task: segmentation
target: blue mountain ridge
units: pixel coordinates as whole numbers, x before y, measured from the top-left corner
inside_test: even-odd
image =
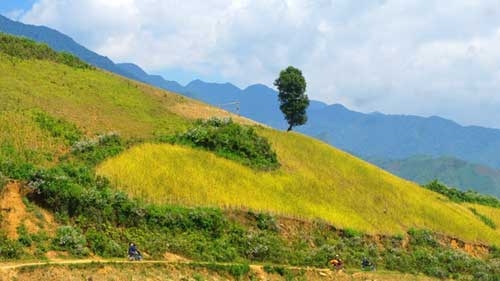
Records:
[[[312,100],[307,112],[308,120],[306,125],[294,128],[295,130],[317,138],[365,159],[401,159],[419,155],[427,155],[431,157],[451,157],[495,168],[500,168],[500,130],[475,126],[462,126],[450,120],[434,116],[428,118],[408,115],[389,115],[376,112],[367,114],[353,111],[339,104],[328,105],[320,101]],[[69,37],[55,30],[41,26],[28,25],[0,16],[0,32],[27,37],[39,42],[43,42],[58,51],[66,51],[97,67],[167,90],[183,94],[234,112],[238,109],[233,105],[226,104],[239,101],[238,113],[244,116],[279,129],[286,129],[287,125],[280,110],[276,91],[262,84],[251,85],[243,90],[230,83],[209,83],[199,80],[195,80],[184,86],[174,81],[169,81],[158,75],[150,75],[133,63],[122,63],[116,64],[109,59],[85,48]],[[466,186],[456,186],[462,189]]]

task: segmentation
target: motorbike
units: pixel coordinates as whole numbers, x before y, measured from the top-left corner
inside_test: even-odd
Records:
[[[129,261],[141,261],[142,259],[142,254],[141,256],[140,252],[137,252],[133,254],[129,254],[128,257]]]
[[[344,264],[342,260],[338,259],[333,259],[329,261],[330,266],[332,266],[334,270],[339,271],[343,269],[344,268]]]
[[[376,269],[375,264],[374,264],[371,262],[367,260],[364,260],[361,264],[361,269],[364,271],[375,271]]]

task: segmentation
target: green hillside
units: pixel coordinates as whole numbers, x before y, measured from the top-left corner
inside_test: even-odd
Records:
[[[409,158],[396,160],[380,159],[369,159],[367,160],[388,171],[406,179],[414,181],[421,184],[425,184],[435,179],[437,179],[449,186],[453,186],[462,190],[474,190],[478,192],[493,195],[500,198],[500,171],[485,166],[469,163],[465,161],[450,157],[413,156]]]
[[[122,245],[135,240],[150,257],[160,258],[170,251],[196,260],[245,263],[254,262],[323,267],[335,252],[346,256],[348,266],[358,267],[358,260],[365,254],[377,260],[382,268],[441,277],[451,277],[458,273],[471,276],[478,272],[492,277],[498,272],[487,263],[497,255],[494,249],[480,244],[499,244],[500,231],[486,224],[477,214],[482,212],[496,222],[498,213],[455,203],[440,195],[397,177],[324,143],[296,133],[279,132],[179,95],[163,91],[76,63],[66,63],[47,51],[34,57],[6,51],[0,46],[0,186],[4,186],[0,203],[5,201],[5,195],[19,187],[26,195],[21,204],[31,218],[17,221],[13,233],[0,233],[0,247],[11,251],[0,251],[0,259],[47,257],[49,250],[66,252],[79,257],[94,254],[106,257],[123,256]],[[281,164],[267,170],[247,166],[231,159],[231,155],[218,154],[186,145],[168,143],[173,136],[192,128],[197,118],[214,117],[231,117],[248,131],[250,127],[269,141]],[[452,249],[443,235],[462,241],[462,248],[487,248],[480,256]],[[51,231],[34,230],[27,221],[34,220],[41,224],[49,224],[41,208],[49,210],[55,217],[50,225]],[[18,38],[4,37],[5,45],[15,49]],[[22,48],[42,49],[46,47],[23,41]],[[422,257],[429,258],[431,266],[418,262]],[[465,261],[470,266],[455,269]],[[440,267],[447,263],[451,264],[445,270]]]
[[[444,202],[440,197],[409,182],[400,179],[318,141],[296,134],[289,134],[260,128],[261,133],[268,137],[278,152],[282,168],[275,172],[257,174],[253,171],[239,165],[190,148],[148,144],[134,148],[115,161],[111,160],[100,168],[100,172],[110,177],[118,188],[127,188],[147,200],[155,197],[157,202],[170,202],[200,206],[206,205],[250,208],[306,218],[322,218],[338,226],[376,233],[394,234],[403,232],[412,227],[425,227],[472,241],[496,242],[500,236],[480,222],[470,211],[456,204]],[[12,64],[12,58],[3,53],[0,57],[2,80],[1,108],[2,112],[2,155],[15,155],[23,160],[39,164],[49,163],[69,147],[60,137],[55,137],[40,127],[34,115],[37,109],[55,118],[61,118],[78,127],[83,135],[90,136],[100,133],[117,132],[126,138],[147,138],[185,130],[190,122],[188,118],[206,117],[212,114],[209,108],[180,96],[147,87],[97,70],[76,68],[46,60],[19,60]],[[148,158],[147,155],[163,155],[160,159]],[[214,115],[224,113],[213,110]],[[145,156],[138,159],[137,153]],[[132,161],[134,169],[129,171]]]
[[[370,233],[396,234],[405,232],[410,228],[429,228],[435,231],[471,241],[495,242],[499,238],[500,232],[496,232],[482,223],[466,208],[447,200],[441,196],[423,189],[413,183],[403,180],[325,144],[299,134],[260,129],[260,133],[270,139],[277,152],[282,168],[273,172],[259,172],[209,153],[180,146],[164,144],[146,144],[135,147],[115,158],[108,160],[98,168],[99,173],[109,177],[117,187],[136,197],[156,203],[169,203],[196,206],[215,206],[236,208],[240,207],[309,219],[321,218],[341,228],[350,228]]]

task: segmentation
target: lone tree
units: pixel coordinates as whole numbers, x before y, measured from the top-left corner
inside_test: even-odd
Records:
[[[309,105],[309,101],[308,97],[305,93],[306,87],[306,82],[300,70],[291,66],[281,71],[279,77],[275,80],[274,85],[277,86],[279,93],[280,109],[283,113],[289,125],[287,131],[291,131],[292,127],[305,124],[307,120],[306,110]]]

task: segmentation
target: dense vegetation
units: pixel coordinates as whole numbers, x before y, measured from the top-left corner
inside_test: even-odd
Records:
[[[84,256],[92,253],[107,257],[123,256],[128,241],[136,241],[143,251],[154,257],[161,257],[166,250],[197,260],[227,262],[257,262],[324,267],[329,259],[339,253],[349,267],[359,268],[362,257],[366,256],[380,268],[412,273],[423,273],[441,278],[475,278],[479,280],[493,280],[500,275],[500,268],[442,245],[435,234],[426,230],[411,229],[404,235],[389,236],[376,239],[352,230],[338,230],[322,222],[314,222],[306,231],[284,235],[276,218],[267,214],[247,212],[245,222],[229,220],[221,210],[210,208],[190,208],[162,205],[145,205],[136,200],[129,199],[127,195],[113,190],[106,179],[95,176],[89,166],[66,163],[49,169],[38,169],[25,165],[9,168],[8,177],[24,180],[33,191],[30,196],[31,200],[55,212],[63,226],[58,228],[55,237],[48,237],[42,233],[30,234],[21,231],[19,240],[14,241],[4,238],[0,255],[4,258],[15,258],[26,254],[22,247],[27,245],[36,246],[40,255],[49,249],[66,250],[76,256]],[[489,258],[493,264],[497,257],[493,248]],[[410,242],[405,246],[404,236],[408,236]],[[278,272],[285,272],[283,268],[273,267]]]
[[[256,169],[263,170],[271,170],[279,167],[277,156],[268,141],[263,137],[258,135],[252,127],[240,125],[229,119],[212,118],[207,120],[198,120],[193,127],[186,132],[166,139],[172,143],[176,143],[188,145],[205,149],[214,152],[218,155],[241,163]]]
[[[268,139],[278,155],[281,166],[278,170],[262,172],[217,156],[213,153],[184,146],[165,144],[143,144],[135,146],[114,158],[108,159],[97,167],[98,174],[108,177],[115,186],[135,198],[158,204],[175,204],[191,206],[218,206],[224,208],[244,208],[307,219],[321,218],[340,228],[350,228],[369,233],[382,233],[395,234],[407,231],[409,226],[427,228],[471,241],[483,241],[487,243],[496,243],[499,233],[487,226],[471,212],[465,212],[454,203],[443,199],[435,193],[393,176],[322,143],[298,134],[278,132],[264,128],[256,128],[257,132]]]
[[[0,51],[13,57],[23,59],[33,59],[46,60],[68,65],[75,68],[87,69],[92,67],[75,56],[69,53],[63,52],[58,53],[51,49],[48,45],[36,43],[35,41],[25,38],[16,37],[0,33]]]
[[[435,180],[423,186],[430,190],[437,192],[446,196],[451,200],[455,202],[459,202],[475,203],[487,206],[495,207],[500,209],[500,200],[494,196],[490,196],[481,194],[474,191],[461,191],[455,188],[447,187],[446,185],[442,184],[436,180]]]

